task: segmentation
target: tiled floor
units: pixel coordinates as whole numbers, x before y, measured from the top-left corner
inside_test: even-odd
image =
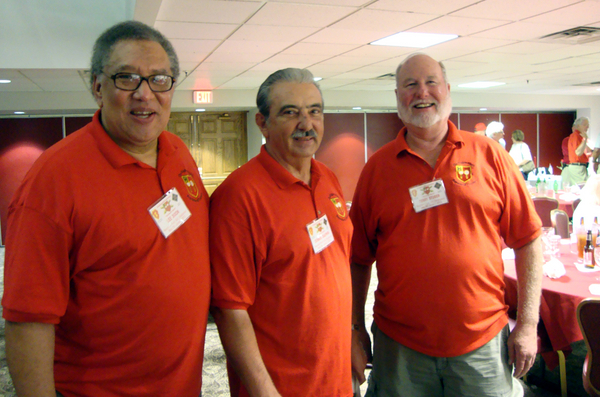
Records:
[[[225,367],[225,356],[220,342],[215,324],[210,321],[207,329],[203,375],[203,391],[202,393],[204,397],[225,397],[229,396],[228,382]],[[0,397],[15,397],[14,389],[7,370],[4,349],[4,320],[0,320]],[[574,353],[569,359],[571,363],[571,372],[569,376],[569,385],[576,382],[578,376],[580,382],[581,367],[577,360],[582,360],[581,357],[575,357]],[[559,395],[534,386],[532,387],[525,385],[525,397],[545,396],[548,397],[556,397]],[[371,315],[373,301],[373,292],[376,285],[376,279],[375,274],[372,280],[372,285],[367,304],[367,316]],[[0,295],[3,291],[3,278],[4,248],[0,248]],[[552,372],[546,372],[546,378],[552,381],[556,382],[556,374]],[[363,396],[366,389],[366,382],[361,388]],[[534,374],[541,373],[538,367],[533,369]],[[578,392],[578,389],[571,387],[570,392]],[[586,395],[584,394],[572,394],[575,395]],[[575,368],[579,364],[579,369]]]

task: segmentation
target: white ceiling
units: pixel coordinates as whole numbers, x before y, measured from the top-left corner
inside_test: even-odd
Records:
[[[600,0],[268,0],[104,0],[100,2],[76,0],[2,0],[0,7],[0,79],[11,79],[12,84],[0,84],[0,96],[13,92],[79,92],[87,89],[84,71],[88,66],[93,42],[104,29],[121,20],[134,19],[148,23],[164,33],[173,43],[179,56],[182,71],[177,90],[255,90],[270,73],[285,66],[307,68],[324,79],[319,83],[324,91],[393,91],[394,79],[377,79],[382,75],[393,73],[399,62],[411,52],[422,51],[445,63],[454,92],[472,92],[457,85],[484,80],[506,82],[503,86],[485,89],[485,93],[520,93],[578,95],[600,95],[592,83],[600,81],[600,40],[584,43],[542,40],[541,36],[580,26],[600,28]],[[371,46],[370,42],[401,31],[459,34],[458,39],[424,49]]]

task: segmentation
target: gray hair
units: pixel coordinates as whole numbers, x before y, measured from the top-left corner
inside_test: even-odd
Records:
[[[270,97],[272,88],[276,83],[281,82],[306,83],[314,84],[317,88],[322,98],[322,93],[320,87],[314,80],[313,74],[308,69],[290,68],[286,68],[277,71],[271,74],[261,85],[257,94],[256,102],[259,112],[268,120],[270,113],[271,99]]]
[[[110,58],[116,44],[125,40],[143,40],[156,42],[162,46],[169,58],[171,71],[175,81],[178,77],[180,72],[178,58],[172,45],[166,37],[157,30],[143,23],[136,21],[126,21],[117,24],[109,28],[101,34],[94,44],[91,61],[90,76],[90,81],[93,86],[95,76],[102,74],[104,69]]]
[[[578,126],[582,126],[585,122],[589,127],[590,122],[588,117],[578,117],[574,122],[572,126],[574,128]]]
[[[421,52],[417,52],[409,55],[399,64],[396,70],[396,82],[398,82],[397,77],[398,76],[401,69],[410,59],[416,56],[422,55],[428,56],[430,56],[426,54]],[[445,83],[449,83],[448,82],[447,74],[445,66],[442,61],[438,61],[438,63],[442,71],[443,78]]]
[[[488,124],[488,125],[486,129],[486,135],[491,138],[494,133],[500,132],[504,130],[504,126],[501,122],[493,121]]]

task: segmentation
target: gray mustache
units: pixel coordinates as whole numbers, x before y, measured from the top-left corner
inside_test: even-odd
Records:
[[[307,131],[302,131],[298,130],[294,131],[294,132],[291,137],[294,138],[314,137],[316,138],[317,136],[316,132],[312,129]]]

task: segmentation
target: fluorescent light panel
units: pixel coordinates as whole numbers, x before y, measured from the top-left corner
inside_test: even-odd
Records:
[[[465,88],[470,88],[479,89],[493,87],[503,85],[507,84],[506,83],[500,82],[495,82],[480,81],[476,82],[462,84],[459,84],[458,87]]]
[[[369,43],[372,45],[393,46],[415,48],[425,48],[457,38],[459,35],[451,34],[436,34],[424,33],[404,32],[400,32],[376,41]]]
[[[11,80],[5,79],[0,79],[0,84],[6,84],[11,83]]]

